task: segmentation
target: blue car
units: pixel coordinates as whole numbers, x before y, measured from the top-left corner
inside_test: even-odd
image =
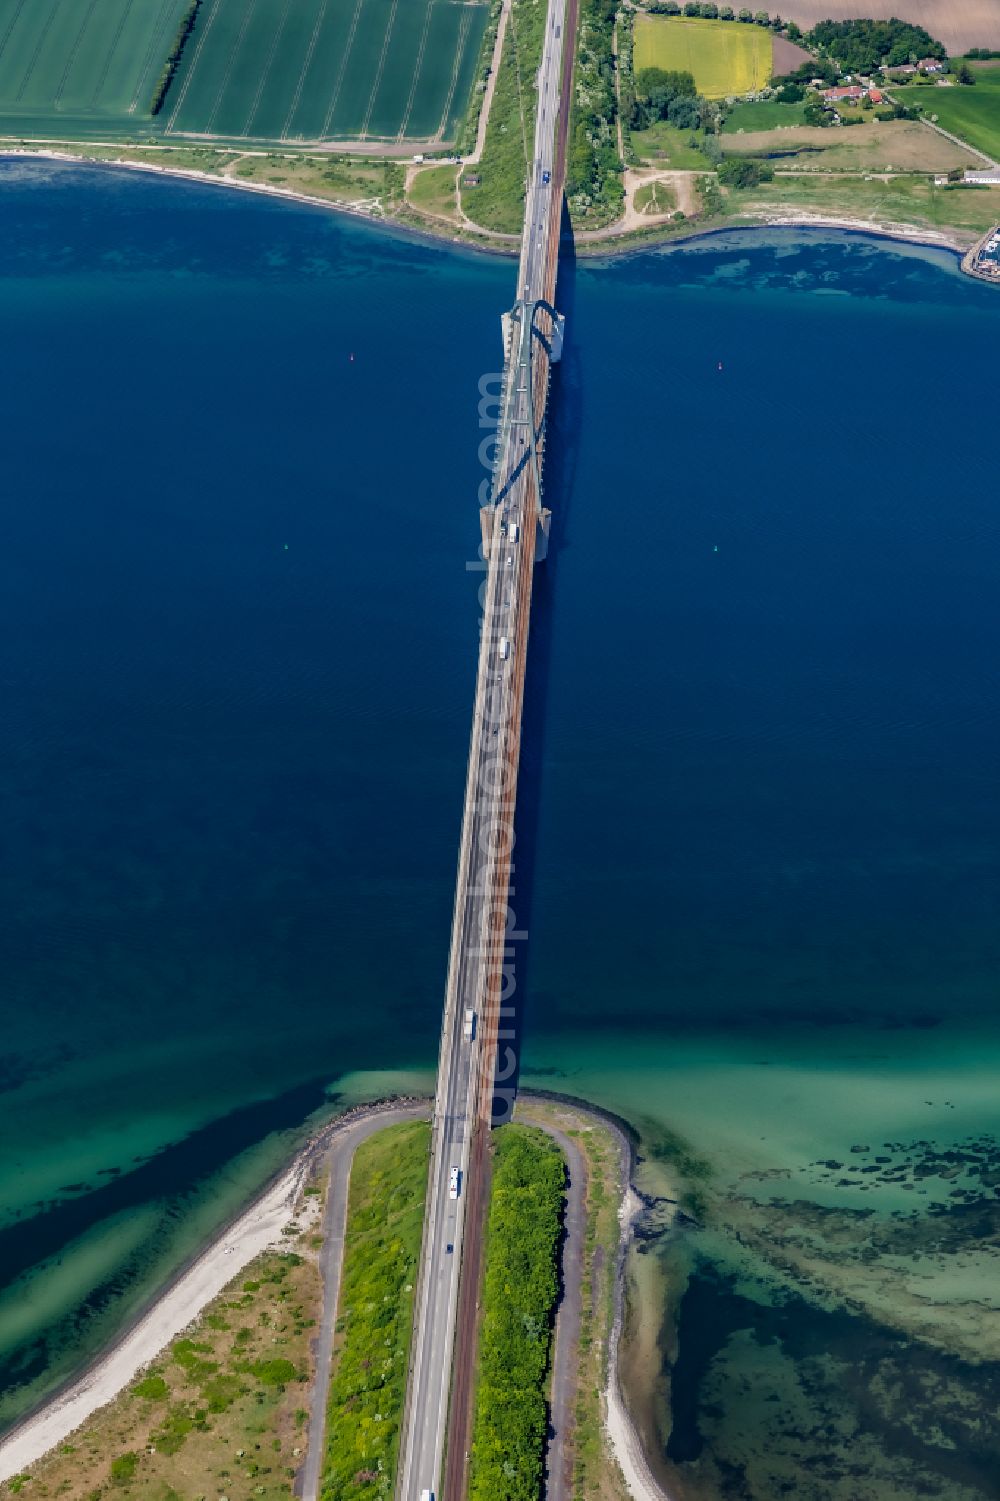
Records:
[[[542,181],[544,185],[549,184],[551,179],[551,173],[547,170],[543,172],[542,177]]]

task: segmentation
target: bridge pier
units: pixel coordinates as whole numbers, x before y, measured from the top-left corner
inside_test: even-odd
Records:
[[[535,553],[535,563],[542,562],[547,558],[548,552],[552,510],[544,507],[538,512],[537,523],[537,535]]]

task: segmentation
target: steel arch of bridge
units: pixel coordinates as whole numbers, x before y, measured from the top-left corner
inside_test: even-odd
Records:
[[[541,458],[538,445],[544,433],[547,414],[547,403],[537,428],[534,421],[535,402],[534,381],[534,362],[532,357],[532,342],[536,338],[551,360],[552,344],[535,322],[538,311],[548,312],[554,328],[559,317],[555,309],[545,298],[530,299],[522,298],[511,311],[511,319],[516,318],[521,327],[518,365],[522,362],[524,351],[524,328],[528,328],[527,389],[528,404],[531,415],[530,441],[527,451],[515,466],[500,489],[491,499],[494,509],[501,504],[527,465],[531,464],[536,486],[536,497],[541,507]],[[525,313],[529,308],[528,316],[525,320]]]

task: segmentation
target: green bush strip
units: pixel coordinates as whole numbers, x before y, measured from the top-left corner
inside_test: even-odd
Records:
[[[582,228],[609,223],[620,216],[624,198],[617,134],[617,105],[613,43],[617,0],[581,0],[579,14],[579,41],[573,85],[573,101],[567,167],[566,193],[574,224]]]
[[[496,80],[482,157],[476,172],[481,184],[463,191],[463,207],[472,220],[486,229],[519,234],[522,229],[528,163],[533,159],[535,118],[537,99],[536,77],[540,66],[547,8],[545,0],[513,0]]]
[[[547,1419],[546,1393],[550,1366],[553,1314],[559,1286],[559,1257],[566,1168],[561,1153],[544,1133],[534,1128],[509,1125],[497,1133],[487,1241],[471,1458],[469,1501],[538,1501],[541,1492]]]
[[[171,48],[155,86],[150,105],[150,114],[155,116],[161,111],[169,89],[180,63],[187,40],[195,26],[201,0],[191,0],[180,22]]]
[[[393,1492],[413,1314],[413,1294],[420,1250],[429,1158],[430,1128],[426,1123],[408,1123],[383,1130],[358,1147],[352,1167],[337,1329],[339,1340],[329,1394],[324,1465],[320,1493],[323,1501],[388,1501]]]

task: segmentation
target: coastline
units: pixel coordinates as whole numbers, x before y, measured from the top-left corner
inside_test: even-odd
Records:
[[[249,1263],[266,1250],[283,1243],[283,1230],[295,1217],[302,1218],[301,1193],[319,1159],[338,1138],[414,1101],[390,1097],[350,1109],[320,1129],[234,1219],[230,1220],[192,1257],[89,1365],[54,1391],[0,1439],[0,1483],[13,1479],[54,1449],[115,1398],[160,1354]],[[620,1370],[620,1350],[625,1321],[628,1254],[644,1204],[632,1181],[636,1162],[634,1136],[628,1123],[582,1099],[539,1090],[524,1092],[526,1104],[532,1097],[571,1106],[579,1113],[597,1119],[615,1137],[620,1155],[623,1196],[618,1210],[619,1238],[615,1262],[613,1322],[608,1347],[604,1395],[606,1437],[634,1501],[675,1501],[659,1484],[646,1458],[639,1428],[628,1410]]]
[[[610,1111],[581,1097],[540,1088],[525,1088],[519,1095],[527,1106],[534,1101],[568,1107],[580,1115],[595,1120],[613,1137],[617,1146],[622,1194],[617,1213],[619,1233],[613,1280],[613,1307],[602,1396],[603,1400],[605,1437],[634,1501],[678,1501],[657,1478],[647,1456],[641,1429],[626,1400],[623,1372],[622,1342],[625,1332],[629,1278],[628,1262],[637,1227],[648,1205],[634,1183],[639,1137],[631,1123]]]
[[[834,230],[949,252],[959,258],[959,271],[975,279],[962,263],[971,246],[955,231],[904,224],[801,213],[785,215],[770,213],[758,219],[726,219],[700,227],[671,231],[654,228],[613,236],[606,230],[585,232],[574,240],[577,256],[595,262],[680,246],[723,234],[774,229]],[[378,225],[391,232],[430,245],[517,259],[518,249],[497,241],[485,230],[480,235],[434,226],[432,219],[424,226],[408,218],[288,188],[228,177],[191,168],[92,156],[49,148],[31,149],[0,144],[0,159],[47,160],[99,168],[117,168],[247,192],[312,207]]]
[[[0,1482],[10,1480],[53,1449],[110,1402],[257,1256],[283,1241],[283,1230],[293,1220],[301,1193],[318,1160],[337,1137],[414,1100],[393,1097],[355,1106],[334,1118],[313,1135],[240,1212],[223,1224],[208,1242],[192,1255],[132,1318],[114,1340],[78,1373],[68,1378],[0,1438]]]

